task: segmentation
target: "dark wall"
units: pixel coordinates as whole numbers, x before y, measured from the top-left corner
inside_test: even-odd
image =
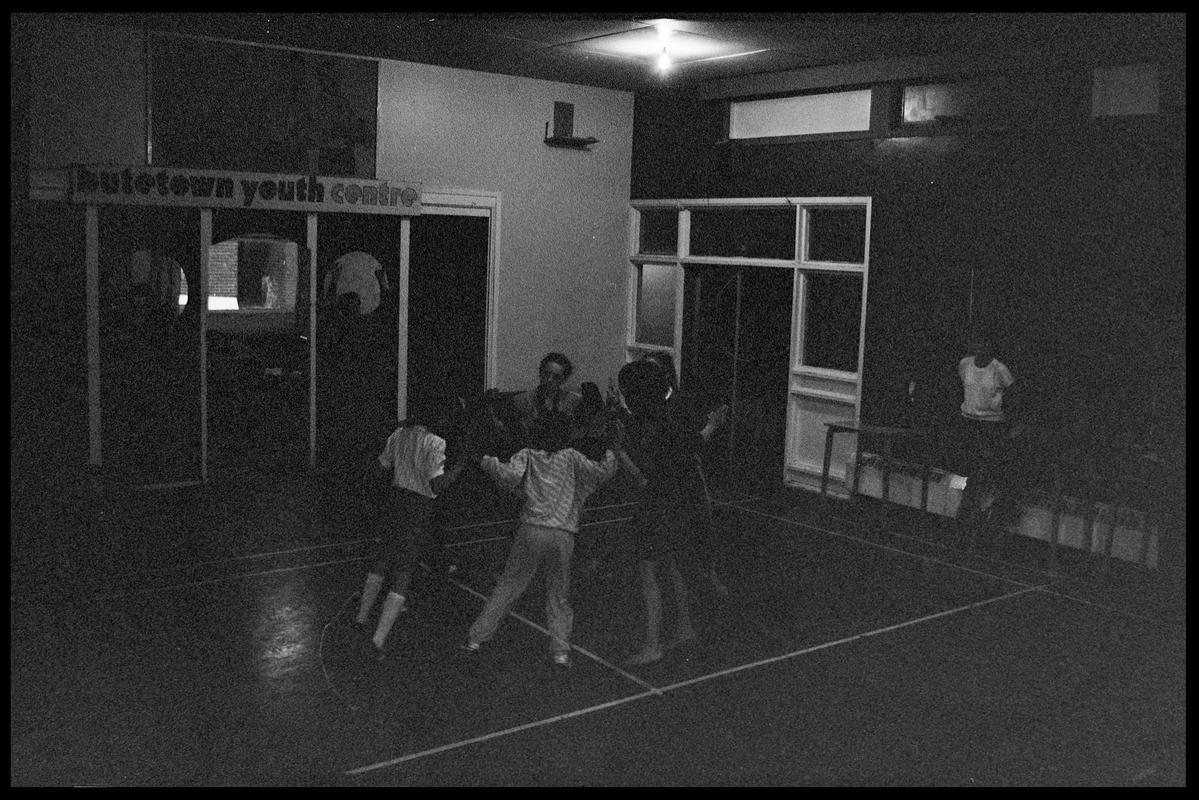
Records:
[[[961,395],[954,368],[965,352],[970,323],[988,330],[1023,391],[1013,398],[1031,422],[1098,435],[1127,436],[1180,443],[1184,438],[1185,372],[1185,112],[1168,109],[1155,116],[1093,119],[1086,115],[1067,126],[1019,125],[1010,129],[918,136],[773,144],[721,143],[725,105],[717,102],[645,94],[636,100],[633,170],[633,199],[706,197],[869,196],[873,198],[862,418],[874,421],[902,420],[908,381],[916,381],[919,410],[934,420],[951,417]],[[1077,93],[1060,101],[1079,103]]]

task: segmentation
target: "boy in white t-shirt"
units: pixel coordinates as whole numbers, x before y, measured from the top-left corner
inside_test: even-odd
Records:
[[[1005,392],[1016,382],[1007,366],[993,356],[990,343],[985,337],[977,336],[971,340],[970,353],[959,361],[956,369],[963,388],[963,398],[954,427],[955,461],[952,466],[955,471],[968,478],[959,506],[958,520],[971,526],[977,513],[985,510],[993,502],[998,491],[993,468],[1008,438],[1008,425],[1003,403]]]
[[[387,578],[391,580],[371,642],[377,657],[383,658],[386,640],[399,614],[405,609],[413,572],[431,531],[436,498],[460,476],[467,463],[460,457],[447,469],[447,439],[458,403],[457,399],[431,403],[421,407],[390,434],[376,462],[376,479],[388,481],[387,492],[376,517],[381,544],[380,552],[365,580],[356,621],[359,626],[365,626]]]

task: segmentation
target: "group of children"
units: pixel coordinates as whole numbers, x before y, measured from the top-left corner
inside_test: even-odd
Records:
[[[420,554],[429,547],[436,499],[470,467],[477,467],[500,487],[521,499],[519,523],[502,573],[461,647],[466,655],[479,652],[543,566],[546,574],[546,613],[552,664],[569,668],[573,613],[569,597],[574,540],[584,502],[601,486],[623,470],[637,490],[636,508],[631,525],[646,612],[645,637],[641,647],[626,663],[643,666],[661,659],[670,646],[696,640],[680,558],[687,553],[706,550],[705,573],[714,579],[711,507],[697,452],[724,420],[723,406],[710,413],[697,431],[680,403],[674,366],[668,356],[630,362],[623,367],[606,403],[576,396],[568,404],[560,401],[562,383],[570,371],[569,359],[552,353],[542,360],[540,387],[505,409],[499,404],[512,399],[493,395],[471,414],[459,399],[418,408],[389,437],[376,462],[390,485],[377,517],[382,548],[366,577],[355,622],[365,630],[386,582],[390,580],[370,643],[382,659],[390,631],[404,609]],[[670,581],[677,611],[674,637],[665,648],[662,643],[662,568]],[[516,444],[503,423],[514,407],[518,413]]]

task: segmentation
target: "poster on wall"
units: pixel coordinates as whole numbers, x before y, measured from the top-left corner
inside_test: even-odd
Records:
[[[377,61],[165,35],[150,37],[150,138],[153,164],[197,169],[318,174],[375,179],[378,69]]]

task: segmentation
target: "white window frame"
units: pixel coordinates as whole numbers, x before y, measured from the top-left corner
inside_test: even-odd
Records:
[[[626,316],[626,360],[632,360],[646,352],[668,352],[680,365],[684,303],[684,268],[685,264],[741,265],[791,269],[797,272],[797,302],[803,302],[803,274],[810,272],[858,273],[863,276],[863,307],[867,290],[872,205],[870,197],[773,197],[769,198],[723,198],[648,200],[635,200],[630,203],[630,224],[628,284]],[[691,209],[769,208],[786,206],[796,208],[795,256],[789,259],[734,256],[693,256],[690,252]],[[859,264],[842,262],[812,260],[807,257],[807,230],[810,223],[810,211],[819,208],[865,206],[866,224],[863,262]],[[645,263],[674,266],[676,273],[674,344],[668,347],[636,341],[638,270]],[[667,209],[678,210],[678,234],[675,254],[639,252],[641,212]],[[795,345],[792,369],[816,375],[828,373],[827,369],[802,366],[802,331],[795,330],[793,340]],[[860,316],[858,371],[840,375],[855,375],[859,385],[865,338],[865,313]]]

